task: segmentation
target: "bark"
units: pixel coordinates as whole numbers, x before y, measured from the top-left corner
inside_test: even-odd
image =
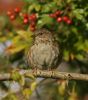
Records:
[[[37,77],[48,78],[57,79],[61,79],[74,80],[79,80],[88,81],[88,75],[86,74],[72,73],[64,72],[54,71],[40,70],[26,70],[20,69],[22,70],[17,70],[19,74],[24,75],[24,77],[30,78],[30,74],[32,77],[32,75],[37,78]],[[0,76],[0,81],[12,80],[11,73],[1,73]]]

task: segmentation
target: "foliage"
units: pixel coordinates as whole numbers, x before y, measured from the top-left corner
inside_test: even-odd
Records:
[[[12,8],[0,16],[0,43],[4,45],[5,47],[5,51],[4,49],[3,54],[0,54],[2,56],[3,56],[7,57],[10,64],[9,63],[10,66],[18,62],[17,67],[19,66],[19,68],[25,68],[26,65],[25,65],[23,61],[24,57],[24,54],[27,49],[28,48],[32,45],[33,41],[33,36],[34,36],[33,32],[37,29],[42,28],[46,28],[53,32],[56,36],[56,39],[60,45],[63,52],[63,60],[68,63],[69,63],[72,69],[75,68],[75,71],[78,67],[79,68],[81,73],[88,73],[88,66],[87,68],[88,62],[88,1],[86,0],[22,0],[21,2],[25,3],[24,4],[24,6],[22,8],[16,7],[13,9]],[[70,94],[66,93],[69,90],[66,86],[65,80],[63,83],[55,86],[56,87],[58,87],[58,88],[59,94],[64,95],[64,96],[70,98],[67,100],[77,100],[75,99],[77,98],[73,99],[72,98],[74,94],[76,98],[78,94],[78,92],[80,96],[79,90],[78,88],[77,91],[73,88],[75,88],[74,84],[72,84],[73,87]],[[37,83],[32,83],[34,84],[30,85],[32,87],[33,85],[33,88],[31,91],[29,88],[23,89],[23,95],[26,95],[28,98],[28,95],[31,95],[34,90],[36,86],[34,85]],[[23,77],[19,78],[16,79],[16,75],[15,77],[13,73],[14,80],[21,80],[21,81],[23,85],[25,84],[24,81]],[[11,97],[13,100],[17,100],[12,98],[16,98],[12,93]],[[2,67],[5,65],[0,62],[0,64]],[[7,45],[8,40],[10,43],[10,45]],[[78,85],[77,85],[79,89],[79,82],[77,82]],[[81,84],[81,86],[84,86],[86,84]],[[62,96],[60,100],[63,100],[63,97],[63,96]],[[6,68],[5,66],[5,68],[1,68],[2,70]],[[18,77],[17,73],[15,73],[17,76]],[[53,89],[55,90],[57,88]],[[80,91],[82,91],[81,88]],[[52,95],[51,99],[53,97]],[[57,100],[57,98],[54,99]],[[68,87],[70,86],[69,84]],[[1,56],[0,58],[1,60]],[[65,91],[65,95],[64,93]]]

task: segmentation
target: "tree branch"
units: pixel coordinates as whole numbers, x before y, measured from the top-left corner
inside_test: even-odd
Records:
[[[30,78],[30,75],[32,75],[36,77],[49,78],[57,79],[61,79],[74,80],[81,80],[88,81],[88,75],[86,74],[82,74],[72,73],[64,72],[54,71],[40,70],[24,70],[20,69],[22,70],[17,70],[19,74],[24,75],[26,77]],[[0,76],[0,81],[12,80],[10,79],[12,79],[11,74],[12,73],[1,73]]]

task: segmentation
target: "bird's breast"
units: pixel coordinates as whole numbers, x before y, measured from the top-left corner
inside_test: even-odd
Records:
[[[58,57],[59,53],[59,51],[58,47],[53,44],[49,42],[43,43],[44,42],[39,42],[41,43],[35,44],[30,48],[30,54],[31,52],[30,57],[31,61],[30,59],[31,66],[38,66],[39,69],[47,69],[47,67],[49,67],[54,66],[57,62]]]

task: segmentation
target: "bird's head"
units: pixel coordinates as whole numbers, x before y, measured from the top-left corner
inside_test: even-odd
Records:
[[[44,38],[50,39],[49,38],[51,39],[52,38],[52,34],[49,30],[42,28],[43,29],[39,29],[34,32],[34,35],[36,39],[39,38],[43,39],[41,38],[45,39]]]

